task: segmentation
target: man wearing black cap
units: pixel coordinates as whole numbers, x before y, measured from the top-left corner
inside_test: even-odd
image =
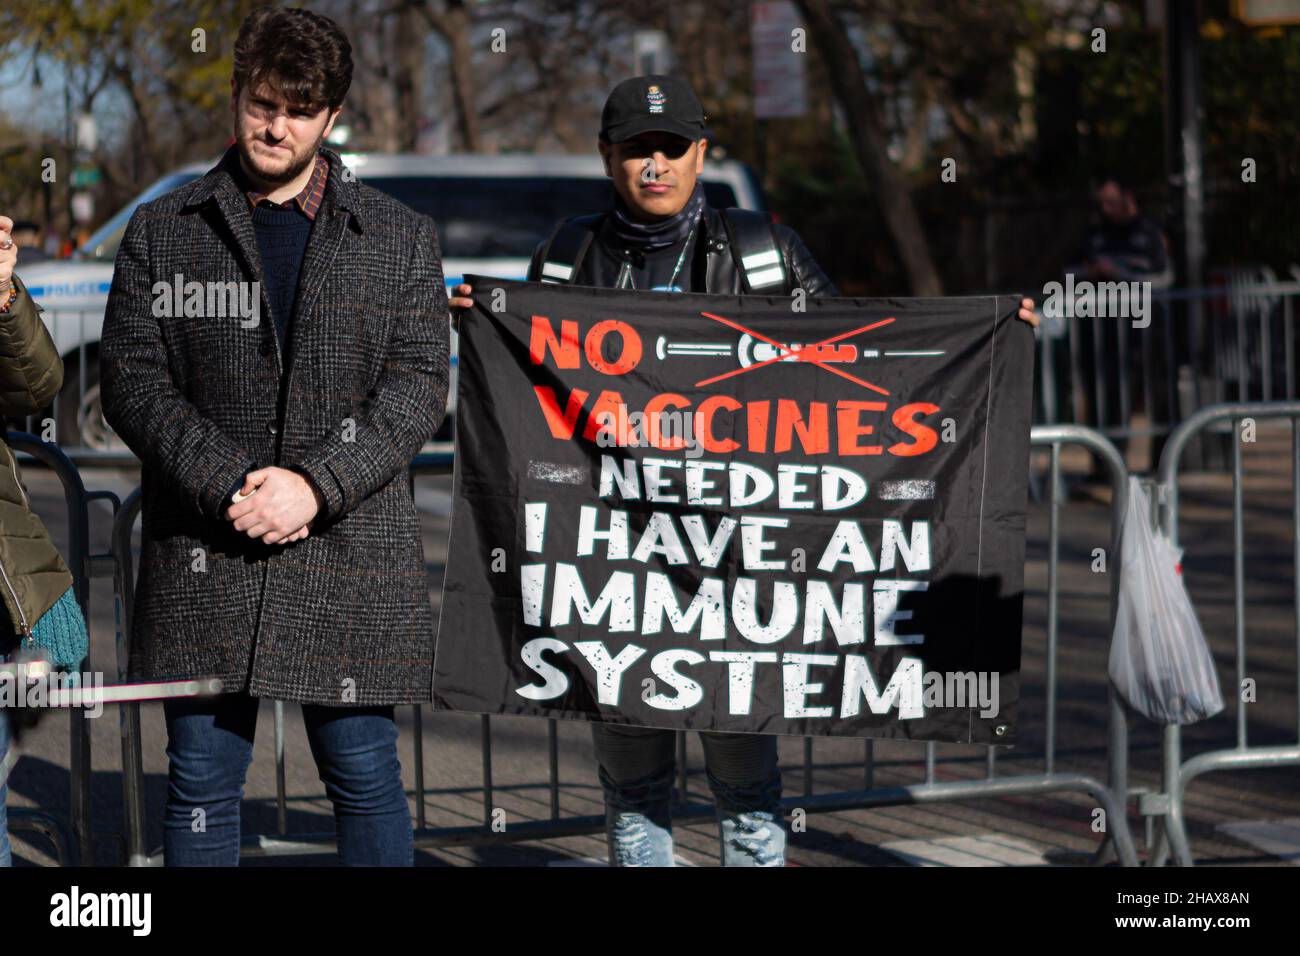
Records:
[[[610,93],[602,113],[599,149],[616,195],[611,210],[561,223],[549,239],[539,246],[530,265],[528,279],[588,286],[727,294],[787,294],[800,287],[809,295],[839,294],[793,229],[771,223],[767,214],[738,209],[716,210],[707,205],[700,180],[707,146],[704,109],[688,83],[675,76],[651,75],[624,80]]]
[[[611,210],[562,222],[532,255],[528,280],[608,288],[724,294],[788,295],[801,288],[807,296],[836,296],[838,292],[795,231],[755,211],[709,207],[700,181],[707,145],[703,107],[688,83],[674,76],[650,75],[627,79],[614,88],[604,107],[598,146],[616,195]],[[672,866],[673,852],[669,811],[674,765],[674,731],[594,722],[592,727],[605,801],[611,864],[629,866]],[[785,831],[781,808],[776,736],[702,732],[708,781],[716,799],[723,866],[783,866]],[[460,284],[449,302],[453,309],[472,309],[471,286]],[[1037,322],[1024,308],[1020,317]]]

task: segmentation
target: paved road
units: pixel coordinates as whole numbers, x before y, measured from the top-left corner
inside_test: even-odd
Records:
[[[995,865],[1081,862],[1095,847],[1090,798],[1064,795],[894,807],[808,816],[806,831],[790,834],[791,865]],[[1259,682],[1258,702],[1250,706],[1252,743],[1288,743],[1296,740],[1295,629],[1292,583],[1288,433],[1262,430],[1259,444],[1247,448],[1247,594],[1250,673]],[[1106,575],[1090,571],[1093,548],[1108,546],[1106,489],[1083,486],[1063,510],[1058,768],[1105,776]],[[1300,826],[1300,770],[1274,770],[1203,777],[1189,791],[1188,822],[1198,860],[1225,864],[1277,864],[1295,848]],[[1194,476],[1184,485],[1186,574],[1227,688],[1231,682],[1232,607],[1229,486],[1222,477]],[[469,826],[483,821],[479,718],[424,711],[426,811],[429,826]],[[1034,504],[1030,513],[1020,746],[998,758],[999,773],[1038,772],[1042,763],[1047,508]],[[494,801],[510,824],[549,815],[543,720],[501,718],[492,722]],[[10,806],[37,806],[68,814],[68,719],[55,714],[30,733],[12,779]],[[419,865],[598,865],[604,857],[603,837],[592,835],[537,843],[417,850]],[[119,723],[112,709],[91,723],[94,753],[92,787],[96,828],[106,832],[95,853],[98,863],[115,863],[120,849],[108,833],[122,828]],[[290,704],[287,717],[287,833],[329,832],[330,810],[308,751],[298,708]],[[562,815],[598,814],[601,806],[586,724],[562,721],[557,732]],[[276,833],[272,705],[263,704],[244,807],[245,832]],[[864,742],[857,740],[818,740],[814,749],[813,792],[857,789],[864,784]],[[421,478],[417,486],[435,607],[446,553],[449,478]],[[159,846],[166,773],[161,707],[149,705],[143,709],[150,848]],[[922,745],[880,741],[875,746],[874,779],[877,786],[921,781],[924,771]],[[115,659],[112,585],[105,578],[92,583],[92,661],[107,670]],[[676,829],[680,863],[704,866],[716,863],[716,829],[708,819],[680,822]],[[35,506],[63,546],[62,496],[52,475],[32,467],[26,477]],[[1135,724],[1132,736],[1132,783],[1152,787],[1158,779],[1159,739],[1154,728]],[[941,746],[937,780],[981,777],[985,772],[985,753],[976,747]],[[1232,744],[1233,718],[1223,715],[1185,733],[1185,753]],[[781,739],[787,796],[804,793],[803,740]],[[17,865],[50,864],[49,848],[39,837],[17,832],[14,838]],[[87,471],[86,485],[126,494],[137,482],[132,472]],[[698,740],[689,740],[689,797],[698,804],[708,801]],[[412,709],[401,710],[403,771],[414,808]],[[249,860],[250,865],[333,863],[332,851],[317,855]],[[92,524],[92,548],[107,549],[108,508],[97,505]],[[1066,471],[1083,473],[1087,463],[1066,454]],[[1272,822],[1263,836],[1245,824]]]

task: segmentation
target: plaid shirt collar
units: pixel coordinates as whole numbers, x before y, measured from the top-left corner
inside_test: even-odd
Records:
[[[318,152],[312,175],[304,189],[291,200],[309,220],[313,222],[322,203],[329,172],[329,161]],[[247,188],[246,179],[241,175],[241,188],[249,202],[251,208],[263,201],[270,202],[266,194]]]

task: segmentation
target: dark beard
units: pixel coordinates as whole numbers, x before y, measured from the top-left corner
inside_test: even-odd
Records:
[[[318,140],[314,147],[303,158],[281,174],[269,175],[261,171],[245,148],[243,141],[237,139],[237,147],[245,169],[268,184],[283,184],[291,181],[301,174],[308,166],[315,162],[322,140]]]

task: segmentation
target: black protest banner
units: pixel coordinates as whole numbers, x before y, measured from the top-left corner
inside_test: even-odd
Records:
[[[709,296],[580,288],[473,277],[475,307],[461,319],[454,501],[433,688],[435,706],[472,712],[576,718],[668,728],[1012,743],[1018,685],[1033,338],[1012,297],[866,300]]]

